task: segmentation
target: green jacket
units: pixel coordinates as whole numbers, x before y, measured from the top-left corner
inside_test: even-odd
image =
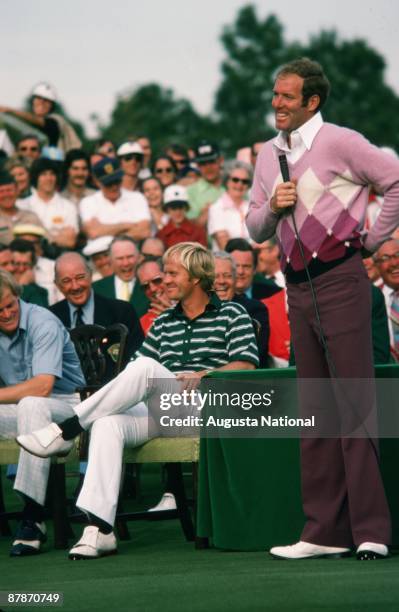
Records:
[[[147,312],[150,303],[140,286],[138,280],[136,280],[132,294],[129,301],[133,306],[139,318]],[[116,299],[115,286],[115,275],[110,275],[93,283],[93,288],[94,292],[105,297]]]
[[[40,286],[35,283],[31,283],[29,284],[23,285],[21,299],[28,303],[34,304],[48,308],[49,305],[48,300],[48,290]]]

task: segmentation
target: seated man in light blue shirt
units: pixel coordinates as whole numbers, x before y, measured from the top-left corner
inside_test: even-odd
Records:
[[[21,433],[29,432],[35,427],[64,419],[74,414],[71,408],[80,401],[75,389],[85,383],[78,358],[67,331],[59,320],[46,309],[20,300],[20,288],[8,272],[0,270],[0,439],[12,439]],[[39,553],[41,543],[45,541],[44,507],[50,464],[49,459],[39,459],[21,449],[14,487],[21,495],[25,503],[22,521],[18,528],[11,550],[11,556],[24,556]]]

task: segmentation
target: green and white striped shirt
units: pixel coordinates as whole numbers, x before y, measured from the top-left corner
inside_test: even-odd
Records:
[[[152,357],[174,373],[218,368],[233,361],[246,361],[258,366],[259,362],[257,345],[251,319],[242,305],[231,302],[221,302],[215,294],[211,294],[211,298],[203,313],[194,319],[189,319],[184,315],[180,303],[162,313],[154,322],[136,356]]]

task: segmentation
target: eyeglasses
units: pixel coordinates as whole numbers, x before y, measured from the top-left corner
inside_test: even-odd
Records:
[[[161,277],[155,277],[155,278],[150,280],[146,283],[142,283],[141,286],[141,287],[144,291],[148,290],[151,285],[152,284],[156,286],[160,286],[162,284],[163,280],[163,278]]]
[[[133,153],[129,154],[128,154],[120,156],[120,159],[126,161],[130,161],[134,160],[140,162],[142,161],[143,157],[141,154]]]
[[[236,184],[241,183],[244,185],[250,185],[250,180],[248,179],[244,179],[237,177],[236,177],[232,176],[234,177],[229,177],[229,180]]]
[[[391,255],[385,254],[378,258],[374,259],[375,263],[385,263],[389,262],[394,259],[399,259],[399,251]]]
[[[169,168],[158,168],[155,170],[155,174],[159,174],[166,173],[170,174],[174,172],[173,168],[171,167],[167,167]]]
[[[24,152],[30,151],[31,152],[37,152],[39,151],[39,147],[35,146],[30,147],[24,146],[20,146],[18,149],[19,151]]]

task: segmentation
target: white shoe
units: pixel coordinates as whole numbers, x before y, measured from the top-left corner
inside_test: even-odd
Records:
[[[62,431],[56,423],[52,423],[47,426],[30,434],[21,435],[17,436],[16,440],[19,445],[27,451],[36,456],[44,458],[49,457],[53,455],[64,456],[68,454],[72,448],[74,444],[73,440],[66,441],[62,437]]]
[[[270,554],[274,557],[280,559],[297,559],[320,558],[338,558],[348,556],[352,553],[349,548],[328,547],[309,543],[304,541],[300,541],[293,545],[287,546],[274,547],[270,550]]]
[[[114,533],[106,534],[101,533],[98,527],[90,525],[85,528],[81,538],[69,552],[69,559],[73,560],[84,559],[95,559],[105,556],[112,555],[117,553],[117,542]]]
[[[162,497],[158,504],[155,506],[149,509],[148,512],[162,511],[171,510],[176,510],[177,508],[175,497],[172,493],[166,492]]]
[[[375,560],[385,558],[388,556],[388,549],[386,545],[378,543],[367,542],[360,544],[357,549],[356,554],[358,560]]]

